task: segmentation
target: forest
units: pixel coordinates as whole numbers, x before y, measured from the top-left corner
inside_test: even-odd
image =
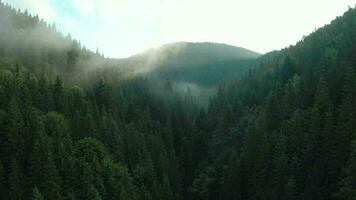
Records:
[[[78,41],[68,36],[64,36],[52,25],[24,11],[17,10],[0,1],[0,199],[23,200],[27,199],[38,200],[102,200],[106,199],[137,200],[141,199],[154,200],[210,200],[356,200],[356,8],[351,8],[328,24],[303,38],[295,45],[262,55],[243,49],[233,49],[219,45],[192,45],[188,54],[201,48],[221,48],[232,54],[239,53],[242,57],[226,56],[224,60],[212,59],[213,50],[201,53],[199,59],[204,61],[204,54],[209,63],[189,65],[189,71],[166,63],[149,73],[135,73],[142,63],[135,57],[135,62],[107,58],[100,53],[88,50]],[[216,94],[211,96],[207,105],[202,105],[189,86],[180,91],[176,86],[177,81],[188,81],[205,86],[216,88]],[[182,59],[188,55],[183,55],[171,63],[184,65]],[[217,74],[215,66],[222,67],[222,72]],[[120,66],[130,63],[131,69]]]

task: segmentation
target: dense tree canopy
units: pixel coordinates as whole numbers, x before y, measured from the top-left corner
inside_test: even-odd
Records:
[[[304,38],[294,46],[255,58],[253,68],[250,61],[245,74],[229,84],[221,85],[207,108],[200,108],[190,89],[185,92],[178,91],[174,88],[170,79],[156,79],[149,76],[132,75],[115,66],[117,62],[87,50],[69,37],[65,38],[55,30],[54,25],[48,25],[37,17],[15,10],[0,2],[0,199],[96,199],[178,199],[295,200],[356,199],[356,122],[356,45],[356,9],[351,9],[331,23]],[[216,72],[216,65],[228,65],[229,69],[235,62],[212,63],[206,68],[190,69],[188,78],[180,69],[182,77],[188,79],[198,77],[199,70],[205,70],[204,77]],[[160,75],[166,75],[172,72],[162,71]],[[225,73],[235,73],[234,69]]]

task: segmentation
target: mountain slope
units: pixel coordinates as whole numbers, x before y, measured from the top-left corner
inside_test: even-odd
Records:
[[[261,63],[239,80],[220,89],[210,105],[207,115],[199,120],[200,131],[205,133],[205,136],[210,137],[205,145],[209,146],[209,153],[201,163],[204,163],[192,184],[199,199],[301,199],[310,200],[341,199],[350,200],[355,198],[356,191],[354,182],[355,178],[356,126],[355,120],[356,92],[356,8],[350,9],[342,17],[338,17],[330,23],[304,38],[294,46],[261,57]]]
[[[11,8],[0,1],[0,154],[0,199],[51,199],[55,200],[72,199],[183,199],[181,169],[178,160],[178,150],[181,146],[175,135],[182,136],[193,131],[192,119],[195,115],[196,106],[179,95],[163,90],[165,98],[154,93],[151,82],[138,77],[122,80],[121,71],[113,65],[113,61],[86,50],[77,42],[63,36],[52,27],[35,17]],[[186,126],[174,130],[171,125],[182,121]]]
[[[118,63],[127,71],[131,71],[132,73],[142,75],[151,79],[163,82],[169,80],[176,91],[180,92],[184,92],[188,90],[195,96],[202,105],[207,105],[210,97],[216,93],[217,87],[221,84],[226,83],[237,78],[247,71],[256,61],[260,54],[243,48],[223,44],[213,43],[197,43],[179,42],[176,43],[164,45],[155,49],[151,49],[144,52],[125,59],[119,60]]]
[[[126,76],[131,73],[135,76],[144,76],[152,78],[169,79],[173,82],[181,82],[198,85],[196,87],[209,87],[205,91],[215,90],[218,85],[228,80],[235,78],[247,69],[251,59],[256,58],[259,54],[248,50],[223,44],[207,43],[190,43],[182,42],[165,45],[161,47],[144,52],[126,59],[107,59],[98,54],[87,50],[78,42],[70,38],[70,36],[64,37],[57,31],[54,25],[49,25],[36,16],[32,16],[12,9],[8,6],[2,4],[0,7],[0,36],[0,65],[5,66],[11,66],[20,65],[25,67],[36,74],[40,74],[46,71],[54,76],[59,75],[64,79],[73,83],[83,85],[88,85],[93,80],[92,73],[102,73],[106,70],[116,71],[115,74],[120,77]],[[205,101],[211,96],[215,92],[208,92]],[[123,67],[117,68],[118,65]]]
[[[0,199],[96,199],[139,199],[178,200],[185,199],[204,200],[208,199],[239,200],[354,200],[356,192],[355,182],[356,172],[356,48],[356,9],[351,9],[328,25],[319,29],[295,45],[279,51],[272,52],[252,60],[234,56],[212,55],[222,51],[204,50],[190,51],[195,57],[183,54],[186,59],[176,59],[170,55],[168,60],[142,58],[154,64],[145,69],[141,58],[136,61],[106,59],[83,48],[76,42],[62,36],[40,20],[0,4],[0,22],[6,29],[0,26],[0,95]],[[233,72],[238,78],[231,83],[221,86],[206,110],[197,106],[191,93],[183,94],[173,91],[171,79],[176,82],[175,87],[188,88],[213,87]],[[217,80],[211,80],[213,76],[209,74],[208,81],[197,79],[204,70],[215,73],[227,66],[237,67],[235,72],[230,71]],[[55,35],[50,40],[37,38],[34,30]],[[86,86],[73,84],[82,82],[84,72],[89,75]],[[195,59],[199,55],[210,61]],[[62,49],[61,43],[70,45]],[[249,72],[240,74],[247,67]],[[240,65],[235,63],[246,62]]]
[[[151,75],[179,81],[185,81],[206,86],[216,86],[225,81],[232,79],[231,75],[242,74],[251,62],[261,54],[259,54],[249,50],[224,44],[210,43],[177,43],[175,44],[163,46],[161,51],[157,51],[159,55],[165,55],[167,51],[170,52],[179,46],[177,53],[172,53],[159,63],[158,62],[158,67],[151,71]],[[241,67],[246,66],[246,68]]]
[[[214,43],[197,43],[179,42],[177,43],[167,44],[157,48],[148,50],[144,52],[122,60],[124,66],[130,66],[135,71],[140,73],[145,72],[158,73],[162,70],[182,70],[193,68],[199,68],[214,63],[233,62],[241,60],[248,60],[257,58],[260,54],[243,48],[231,46],[230,45]]]
[[[79,80],[78,74],[83,78],[83,72],[100,67],[106,66],[108,61],[100,54],[91,52],[83,47],[80,43],[69,36],[65,37],[58,31],[54,25],[48,24],[37,16],[32,16],[25,12],[13,9],[9,6],[0,2],[0,65],[6,67],[18,65],[24,67],[38,75],[46,71],[54,76],[59,75],[64,79],[68,80]]]
[[[248,59],[255,58],[261,55],[257,53],[243,48],[242,48],[224,44],[214,43],[207,43],[209,42],[202,43],[178,42],[177,43],[167,44],[154,49],[150,49],[146,51],[131,57],[129,59],[138,61],[144,63],[156,62],[155,64],[159,66],[162,65],[177,66],[181,67],[188,66],[200,65],[211,62],[216,62],[229,60]]]

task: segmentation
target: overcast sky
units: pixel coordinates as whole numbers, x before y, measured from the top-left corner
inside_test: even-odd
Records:
[[[349,7],[355,7],[356,0],[1,0],[17,8],[26,9],[33,14],[37,14],[42,18],[51,23],[55,22],[58,29],[65,34],[69,33],[88,48],[93,50],[97,48],[107,56],[112,57],[126,57],[146,49],[168,43],[179,41],[199,42],[204,41],[225,43],[250,49],[262,53],[283,48],[300,40],[303,36],[328,23],[337,16],[342,15]]]

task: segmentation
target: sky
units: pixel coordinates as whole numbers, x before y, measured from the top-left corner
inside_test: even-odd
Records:
[[[27,10],[32,14],[38,14],[40,18],[50,23],[55,23],[57,29],[65,35],[69,33],[74,38],[78,40],[85,46],[94,51],[98,48],[105,56],[115,58],[127,57],[147,49],[165,44],[179,41],[196,42],[211,42],[224,43],[246,48],[260,53],[264,53],[283,48],[295,43],[316,29],[328,23],[337,16],[341,15],[350,7],[355,7],[356,0],[2,0],[2,1],[22,10]]]

